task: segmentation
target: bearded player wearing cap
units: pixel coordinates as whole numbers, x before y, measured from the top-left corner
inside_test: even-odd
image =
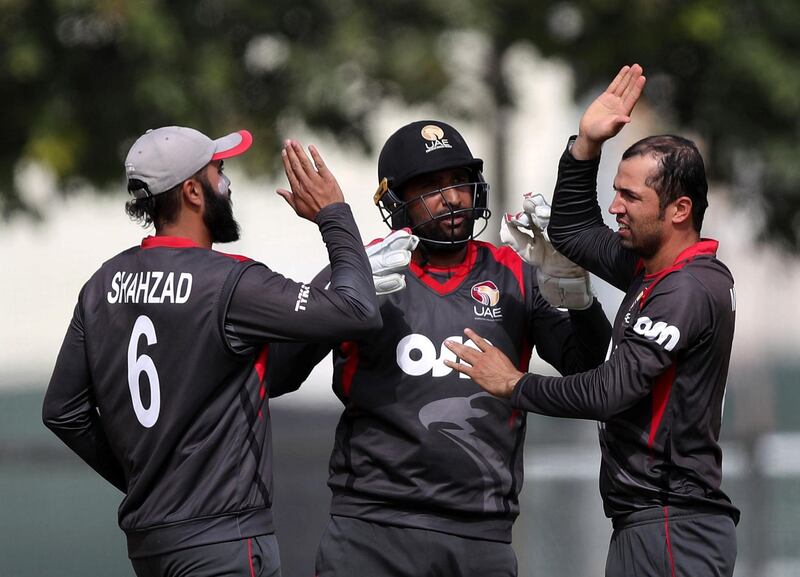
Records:
[[[497,577],[517,575],[517,561],[511,546],[511,529],[519,510],[518,495],[522,485],[525,418],[505,400],[495,398],[442,364],[448,353],[441,343],[462,334],[465,328],[480,323],[489,339],[526,368],[534,345],[540,356],[565,375],[601,364],[610,336],[610,326],[599,304],[590,293],[582,270],[567,303],[577,310],[559,311],[542,297],[535,269],[525,263],[512,249],[474,240],[488,222],[487,198],[489,187],[482,177],[482,161],[474,157],[458,131],[440,121],[418,121],[402,127],[389,138],[380,154],[378,170],[379,187],[374,199],[386,223],[396,230],[408,227],[420,239],[404,281],[380,297],[383,330],[367,339],[354,339],[332,345],[279,345],[270,351],[278,361],[269,370],[273,397],[299,387],[313,368],[332,348],[334,364],[333,390],[344,405],[330,461],[331,515],[316,557],[316,576],[380,577],[463,576]],[[324,287],[331,273],[326,269],[311,284]],[[554,290],[552,296],[558,300],[567,291]],[[558,278],[549,284],[558,289]]]
[[[310,148],[313,164],[299,144],[288,140],[282,154],[291,190],[278,190],[300,217],[316,222],[328,249],[332,270],[330,288],[322,290],[289,280],[256,261],[211,250],[212,243],[235,241],[240,233],[232,214],[230,182],[223,171],[223,161],[247,151],[253,139],[245,130],[214,140],[191,128],[165,127],[147,132],[133,144],[125,163],[131,200],[126,212],[155,228],[155,235],[110,259],[90,278],[81,291],[44,400],[43,420],[70,448],[125,495],[119,509],[119,523],[127,537],[129,555],[138,577],[177,575],[280,575],[280,563],[272,516],[271,442],[264,374],[271,361],[266,343],[284,340],[314,341],[361,337],[380,328],[381,322],[368,261],[352,216],[337,183],[314,147]]]

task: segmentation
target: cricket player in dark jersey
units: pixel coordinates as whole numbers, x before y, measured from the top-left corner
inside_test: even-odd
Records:
[[[316,563],[317,576],[421,577],[446,576],[503,577],[517,575],[516,557],[510,545],[512,525],[519,512],[518,497],[523,481],[524,414],[514,409],[508,400],[493,397],[442,363],[452,356],[442,343],[462,334],[464,327],[477,325],[521,368],[527,367],[533,346],[541,357],[564,374],[585,370],[602,362],[610,339],[610,324],[585,283],[581,310],[561,311],[545,301],[537,285],[535,271],[510,250],[473,239],[490,217],[486,205],[488,186],[481,174],[482,160],[474,158],[459,132],[441,121],[419,121],[400,128],[386,142],[379,157],[379,188],[374,200],[393,229],[408,227],[422,240],[414,253],[403,289],[380,297],[383,330],[365,339],[352,339],[330,346],[278,345],[273,351],[276,356],[270,391],[275,395],[298,388],[315,365],[333,348],[334,369],[333,390],[344,405],[330,462],[331,519],[319,546]],[[323,287],[328,281],[329,271],[323,271],[311,285]]]
[[[598,420],[602,457],[600,487],[606,513],[614,527],[606,568],[608,577],[719,577],[732,575],[736,556],[735,526],[740,514],[720,487],[722,454],[718,443],[724,395],[734,330],[735,296],[732,274],[716,257],[718,242],[699,236],[706,205],[707,184],[702,158],[692,141],[672,135],[648,137],[634,144],[623,154],[614,183],[616,195],[609,209],[620,227],[616,233],[604,225],[597,201],[596,180],[602,143],[616,135],[628,121],[644,85],[641,66],[624,67],[605,92],[584,112],[578,137],[571,141],[561,159],[548,232],[554,245],[561,253],[627,293],[614,321],[612,353],[606,363],[591,371],[560,378],[521,373],[503,353],[482,340],[473,330],[466,333],[483,352],[467,351],[455,341],[447,346],[473,367],[453,366],[498,396],[511,398],[512,407],[541,414]]]
[[[282,154],[291,189],[278,191],[300,216],[317,223],[328,248],[332,274],[328,291],[287,279],[255,260],[211,250],[212,243],[237,240],[240,232],[232,214],[230,182],[223,171],[224,160],[247,151],[253,138],[244,130],[213,141],[190,127],[166,127],[147,132],[134,143],[126,159],[129,192],[135,197],[126,207],[130,215],[155,225],[156,235],[110,259],[90,278],[81,291],[44,400],[43,420],[70,448],[125,495],[119,509],[119,525],[125,532],[132,564],[139,577],[190,575],[279,576],[280,564],[273,524],[270,420],[264,374],[270,361],[268,342],[299,339],[311,341],[361,337],[380,328],[381,321],[368,261],[354,221],[337,183],[312,146],[313,165],[297,142],[287,142]]]

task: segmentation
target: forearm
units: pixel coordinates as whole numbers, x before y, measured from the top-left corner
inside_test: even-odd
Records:
[[[70,449],[99,474],[123,493],[127,492],[124,471],[112,452],[96,414],[79,412],[75,414],[50,415],[44,419],[44,424]]]
[[[606,421],[629,408],[649,394],[658,378],[666,372],[672,361],[663,351],[649,345],[643,346],[623,343],[606,362],[591,370],[563,377],[549,377],[530,373],[523,376],[516,385],[512,393],[512,405],[516,408],[545,415]]]
[[[554,417],[564,417],[602,421],[607,421],[622,408],[621,396],[611,394],[603,384],[602,368],[587,372],[563,377],[550,377],[527,372],[518,382],[512,391],[511,402],[513,407],[521,410]]]
[[[596,190],[599,165],[599,157],[593,159],[581,161],[574,159],[568,147],[564,152],[559,162],[557,181],[553,196],[550,221],[547,229],[549,238],[556,249],[569,258],[580,264],[579,258],[583,258],[591,245],[587,242],[578,242],[581,233],[600,228],[607,228],[603,221],[601,209],[598,203]]]
[[[268,394],[271,399],[299,389],[319,362],[331,351],[331,345],[324,343],[275,343],[270,346],[266,380],[268,388]]]
[[[296,282],[281,275],[258,263],[245,271],[233,287],[226,313],[224,330],[232,348],[240,352],[267,342],[293,341],[318,342],[336,342],[365,336],[379,329],[382,325],[378,301],[374,289],[370,267],[349,208],[340,202],[327,207],[319,212],[318,221],[331,258],[330,270],[321,274],[310,284]]]
[[[603,142],[593,140],[582,134],[579,134],[575,139],[571,151],[574,158],[580,161],[598,159],[601,153]]]
[[[352,312],[354,319],[363,320],[365,330],[374,330],[381,327],[378,299],[375,292],[371,269],[363,244],[349,206],[343,203],[330,205],[321,211],[316,220],[327,248],[331,267],[330,285],[328,289],[340,295],[342,302]]]
[[[625,291],[636,267],[637,255],[622,247],[617,234],[605,225],[597,198],[597,177],[599,158],[582,161],[576,160],[567,148],[561,157],[548,230],[549,237],[554,247],[572,261],[616,287]]]
[[[612,334],[612,327],[599,301],[595,298],[592,305],[588,308],[583,310],[569,310],[570,319],[573,330],[577,353],[573,366],[561,374],[570,374],[585,371],[597,367],[605,360]]]
[[[86,360],[80,312],[76,306],[76,312],[63,343],[43,402],[42,413],[43,423],[61,439],[69,448],[107,480],[122,491],[126,493],[126,483],[123,469],[113,453],[103,428],[89,389],[90,375]]]

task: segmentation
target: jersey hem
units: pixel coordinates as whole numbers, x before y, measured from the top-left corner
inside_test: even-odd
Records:
[[[484,517],[474,513],[450,514],[440,512],[432,513],[409,507],[401,507],[395,504],[380,502],[368,502],[348,495],[334,495],[331,507],[331,515],[355,518],[387,525],[429,530],[464,537],[506,543],[512,543],[512,527],[517,515],[492,516]]]
[[[145,530],[125,530],[127,541],[129,558],[147,557],[192,547],[236,540],[274,533],[274,523],[270,507],[203,518],[149,528]]]
[[[726,508],[700,504],[696,505],[685,504],[681,506],[655,506],[612,517],[612,525],[614,530],[620,530],[631,527],[659,522],[663,522],[665,515],[665,511],[668,511],[669,519],[674,520],[713,515],[723,515],[731,518],[736,523],[739,519],[734,512]]]

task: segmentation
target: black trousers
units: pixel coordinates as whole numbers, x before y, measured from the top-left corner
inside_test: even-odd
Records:
[[[348,517],[332,516],[322,537],[316,559],[316,577],[515,577],[517,573],[517,561],[511,544],[463,537],[422,529],[385,525]]]
[[[732,577],[737,551],[736,536],[734,522],[728,515],[673,507],[657,507],[628,515],[621,519],[615,519],[606,565],[605,577]]]
[[[137,577],[280,577],[280,560],[277,541],[274,533],[240,540],[199,546],[147,557],[130,559]]]

